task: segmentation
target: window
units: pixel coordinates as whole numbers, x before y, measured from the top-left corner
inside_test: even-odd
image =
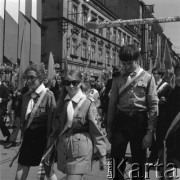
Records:
[[[83,58],[87,58],[87,43],[85,42],[82,43],[81,56]]]
[[[113,29],[112,40],[112,42],[116,43],[116,31],[117,30]]]
[[[93,45],[91,46],[90,55],[90,59],[93,60],[95,59],[95,45]]]
[[[82,20],[82,26],[85,26],[85,23],[87,23],[87,18],[88,16],[87,12],[83,11]]]
[[[106,37],[109,41],[110,39],[110,28],[107,28],[106,31]]]
[[[110,52],[108,51],[106,51],[106,64],[110,64]]]
[[[126,45],[126,35],[127,34],[123,33],[122,44],[120,45]]]
[[[116,53],[114,52],[113,51],[112,60],[113,65],[116,65]]]
[[[121,32],[122,31],[118,31],[118,40],[120,47],[121,45],[122,39]]]
[[[103,29],[101,27],[99,30],[99,35],[102,36],[103,36]],[[99,23],[103,22],[103,19],[99,19]]]
[[[127,36],[127,44],[128,44],[132,43],[130,42],[130,38],[131,37]]]
[[[76,55],[77,55],[76,46],[77,48],[77,40],[78,39],[74,38],[73,37],[72,42],[71,54]]]
[[[98,61],[101,62],[102,62],[103,51],[102,48],[99,48],[98,51]]]
[[[73,5],[72,8],[72,21],[76,23],[77,23],[77,14],[78,10],[77,6]]]

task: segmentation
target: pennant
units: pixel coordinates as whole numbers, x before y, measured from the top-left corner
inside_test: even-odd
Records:
[[[41,60],[41,29],[39,25],[38,25],[36,20],[33,18],[31,18],[31,37],[30,35],[31,39],[31,45],[30,50],[31,48],[30,57],[30,61],[33,63],[40,64]]]
[[[54,65],[54,61],[52,52],[50,52],[48,66],[47,78],[48,80],[52,80],[54,78],[56,74]]]

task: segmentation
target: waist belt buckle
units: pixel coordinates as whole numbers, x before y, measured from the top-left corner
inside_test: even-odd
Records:
[[[135,113],[134,111],[130,111],[129,113],[128,111],[128,117],[131,117],[136,114]]]

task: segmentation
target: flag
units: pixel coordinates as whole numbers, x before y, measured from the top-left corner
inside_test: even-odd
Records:
[[[55,76],[56,74],[55,69],[53,56],[52,52],[50,52],[48,66],[47,78],[48,80],[52,80]]]
[[[40,64],[41,60],[41,29],[37,22],[34,18],[31,18],[31,37],[30,35],[31,39],[30,54],[30,61],[37,64]]]
[[[42,0],[37,0],[37,19],[36,19],[41,25],[42,21]]]
[[[21,38],[19,42],[20,46],[19,45],[20,51],[19,50],[20,54],[19,53],[20,62],[19,74],[18,83],[18,89],[20,89],[25,86],[24,85],[23,76],[24,72],[29,65],[29,58],[30,42],[30,24],[23,15],[22,13],[18,14],[20,15],[19,20],[20,26],[22,29],[20,29],[20,33],[21,31],[22,30],[22,34]]]
[[[25,52],[24,56],[23,54],[24,61],[28,61],[29,63],[30,55],[30,22],[23,13],[19,12],[19,31],[18,48],[18,59],[21,60],[21,54]],[[26,47],[23,47],[23,50],[22,47],[22,43],[26,43]],[[24,42],[23,42],[23,38],[24,38]],[[24,36],[23,35],[24,32]]]
[[[32,9],[32,0],[22,0],[20,1],[25,1],[25,13],[24,13],[27,18],[30,19],[31,19]]]
[[[159,40],[159,36],[157,33],[157,36],[156,41],[157,39],[156,44],[156,55],[155,62],[153,66],[153,69],[156,68],[160,67],[159,60],[159,43],[160,45]]]
[[[165,43],[165,47],[163,59],[165,63],[165,67],[167,71],[168,70],[172,71],[173,66],[172,65],[172,61],[169,49],[169,47],[166,39]]]
[[[5,4],[5,0],[0,0],[0,66],[3,62],[3,53],[4,39],[4,14]]]
[[[17,54],[18,38],[18,25],[17,23],[10,14],[6,11],[5,14],[5,27],[4,32],[5,30],[4,34],[5,32],[4,39],[5,37],[4,42],[4,55],[7,60],[15,64],[17,61]]]

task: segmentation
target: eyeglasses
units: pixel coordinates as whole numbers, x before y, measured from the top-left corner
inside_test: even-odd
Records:
[[[77,85],[81,82],[76,80],[71,81],[65,80],[64,83],[65,86],[70,86],[72,84],[74,86],[79,86]]]
[[[29,75],[31,76],[26,76],[25,78],[28,82],[28,80],[33,81],[34,81],[39,77],[35,76]]]

